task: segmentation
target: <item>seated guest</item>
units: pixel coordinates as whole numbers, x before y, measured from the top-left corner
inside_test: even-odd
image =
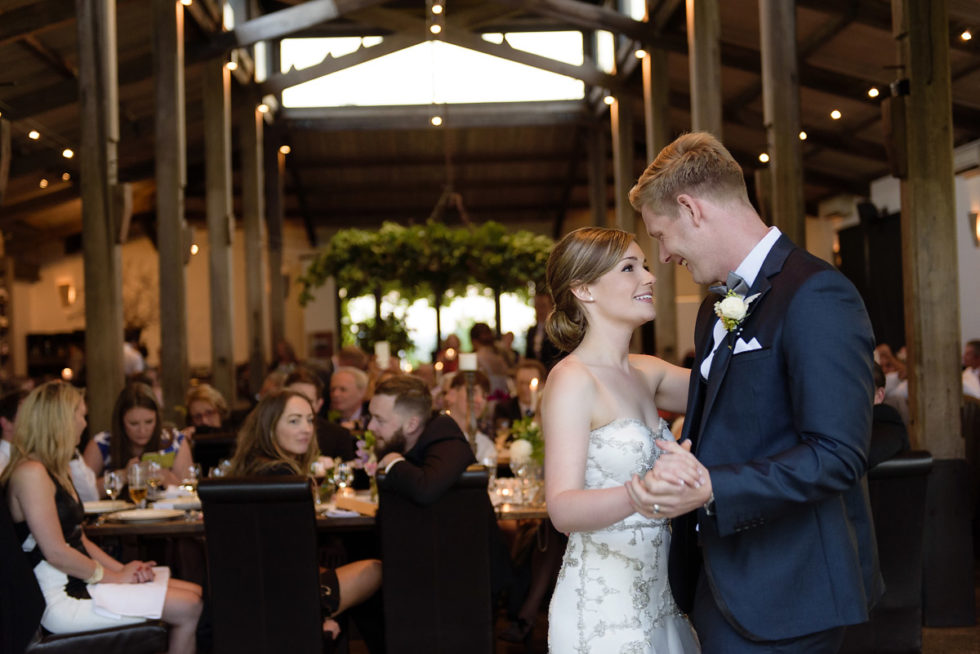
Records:
[[[86,585],[103,583],[132,584],[150,581],[154,578],[153,562],[132,561],[124,565],[107,554],[85,536],[81,527],[84,511],[69,477],[69,461],[86,425],[86,407],[80,391],[58,380],[38,386],[23,402],[17,421],[14,451],[9,465],[0,478],[18,537],[23,543],[46,603],[40,624],[48,631],[58,634],[100,629],[141,622],[141,617],[106,617],[98,613]],[[147,615],[155,612],[171,625],[169,653],[194,653],[196,628],[202,607],[200,586],[171,578],[165,592],[154,607],[147,608]]]
[[[365,430],[368,420],[367,407],[365,402],[369,380],[367,373],[360,369],[348,366],[344,366],[336,369],[332,375],[330,385],[331,415],[336,417],[335,421],[345,428],[352,430]]]
[[[319,413],[323,402],[323,383],[321,378],[315,371],[303,366],[297,366],[287,377],[285,381],[285,389],[299,393],[308,399],[313,406],[315,415],[315,431],[320,454],[345,461],[355,459],[356,442],[350,431],[342,426],[319,417]]]
[[[209,384],[201,383],[189,389],[186,396],[185,403],[189,425],[194,427],[200,433],[215,432],[223,430],[223,423],[229,418],[229,410],[226,400],[218,390]]]
[[[114,406],[110,431],[96,434],[87,445],[83,455],[85,463],[96,473],[99,494],[104,493],[102,474],[108,470],[125,469],[132,463],[144,460],[154,460],[163,468],[163,486],[177,485],[187,476],[192,460],[191,448],[184,434],[174,429],[163,430],[159,406],[151,387],[141,383],[129,383],[120,393]]]
[[[453,374],[444,399],[444,408],[465,434],[468,428],[467,419],[467,402],[466,375],[461,373]],[[482,372],[477,371],[474,375],[473,384],[473,399],[472,410],[477,424],[487,405],[487,398],[490,386],[489,381]],[[497,458],[495,441],[484,433],[478,430],[475,436],[477,461],[486,465],[492,460],[494,466]]]
[[[445,373],[455,372],[458,368],[459,362],[459,354],[461,350],[461,345],[459,337],[455,334],[450,334],[444,340],[436,354],[435,361],[443,365],[442,372]]]
[[[868,461],[868,469],[872,468],[881,462],[892,458],[902,452],[909,450],[910,444],[906,427],[900,414],[891,406],[884,403],[885,395],[886,378],[881,366],[875,363],[873,369],[875,389],[872,423],[871,440]]]
[[[14,390],[3,395],[0,399],[0,473],[6,467],[11,455],[11,443],[13,439],[15,420],[21,403],[28,394],[27,390]]]
[[[492,392],[508,392],[508,384],[509,369],[505,361],[496,350],[493,330],[485,323],[478,322],[474,324],[470,331],[470,335],[473,351],[477,356],[479,370],[485,373],[490,381]]]
[[[535,324],[530,327],[526,335],[526,345],[525,358],[540,361],[549,371],[563,355],[560,349],[551,342],[545,331],[545,325],[554,305],[551,295],[546,292],[537,292],[534,298],[535,318]]]
[[[495,410],[495,422],[504,420],[511,423],[521,418],[535,415],[538,407],[533,406],[531,386],[533,379],[538,379],[537,398],[542,396],[546,374],[545,367],[540,361],[533,359],[523,359],[519,363],[514,376],[517,395],[509,400],[498,404]]]
[[[336,357],[336,364],[335,368],[346,367],[352,367],[364,371],[368,370],[369,364],[369,357],[365,351],[356,345],[348,345],[341,348]]]
[[[308,475],[312,464],[319,454],[314,436],[314,408],[305,396],[292,390],[284,390],[279,393],[265,397],[248,416],[239,434],[238,443],[229,474],[235,476]],[[371,559],[340,566],[335,570],[325,569],[321,571],[321,603],[324,613],[323,629],[335,638],[339,632],[339,624],[332,618],[348,608],[367,600],[381,586],[381,562]]]
[[[453,419],[444,415],[431,416],[431,393],[421,380],[407,375],[401,375],[386,380],[378,386],[370,402],[370,422],[368,427],[375,435],[375,448],[378,459],[378,469],[386,472],[384,480],[385,488],[401,493],[421,505],[428,505],[439,499],[458,479],[467,466],[475,462],[474,455],[462,431]]]
[[[963,393],[974,398],[980,398],[980,340],[971,340],[966,343],[962,359],[963,368],[962,379]]]

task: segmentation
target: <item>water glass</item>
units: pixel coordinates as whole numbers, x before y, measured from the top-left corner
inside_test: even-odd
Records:
[[[125,484],[123,477],[118,471],[113,470],[106,472],[104,479],[104,488],[107,495],[111,500],[116,500]]]
[[[156,461],[145,461],[146,471],[146,480],[148,487],[148,493],[155,500],[159,495],[163,481],[163,467]]]
[[[488,490],[492,492],[495,486],[495,482],[497,469],[497,462],[496,457],[486,456],[481,459],[480,463],[487,468],[488,474]]]

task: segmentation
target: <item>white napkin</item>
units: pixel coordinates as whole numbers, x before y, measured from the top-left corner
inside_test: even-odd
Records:
[[[357,517],[362,515],[356,511],[353,511],[341,509],[331,509],[325,512],[327,517]]]
[[[153,581],[139,584],[121,583],[107,583],[91,584],[86,587],[94,602],[94,611],[103,616],[117,619],[124,616],[160,619],[170,576],[170,569],[166,566],[153,567],[155,577]]]
[[[188,496],[192,496],[195,494],[191,491],[189,491],[180,486],[174,485],[169,485],[159,496],[166,499],[173,499]]]
[[[161,500],[153,503],[153,507],[159,509],[199,510],[202,506],[200,500],[195,496],[189,495],[181,498],[169,500]]]

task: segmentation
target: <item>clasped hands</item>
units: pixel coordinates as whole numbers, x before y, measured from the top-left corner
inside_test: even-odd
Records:
[[[642,476],[635,474],[625,485],[631,504],[636,511],[648,518],[673,518],[704,506],[712,495],[712,487],[709,472],[690,452],[691,442],[686,440],[679,444],[672,441],[659,440],[655,442],[663,452],[658,458],[653,467]]]

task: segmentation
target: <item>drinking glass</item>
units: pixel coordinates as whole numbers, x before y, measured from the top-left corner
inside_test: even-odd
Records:
[[[124,480],[120,473],[116,471],[109,471],[105,473],[104,482],[104,488],[107,495],[113,501],[117,499],[124,485]]]
[[[148,488],[148,494],[155,499],[159,496],[163,480],[163,468],[158,462],[154,461],[145,462],[146,470],[146,481]]]
[[[518,482],[514,488],[514,504],[523,504],[527,498],[527,477],[529,470],[529,461],[516,461],[512,460],[509,465],[511,470]]]
[[[351,486],[353,479],[353,470],[350,464],[351,463],[343,462],[337,465],[335,475],[335,481],[338,491],[342,493],[346,491]]]
[[[197,482],[201,475],[201,465],[193,462],[189,467],[186,477],[182,480],[181,487],[188,492],[195,493],[197,488]]]
[[[497,468],[497,461],[495,457],[486,456],[481,459],[480,463],[488,469],[488,491],[491,492],[495,489],[495,483]]]
[[[127,469],[127,475],[129,486],[129,492],[131,500],[139,505],[140,508],[145,508],[146,504],[147,490],[147,474],[146,467],[139,463],[132,463]]]

